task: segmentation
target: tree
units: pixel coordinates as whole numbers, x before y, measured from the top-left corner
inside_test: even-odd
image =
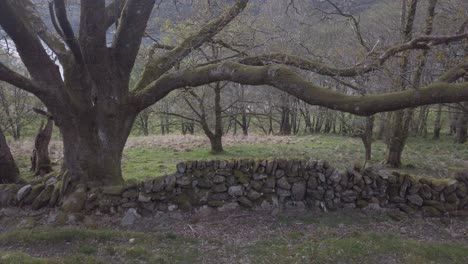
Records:
[[[19,178],[19,171],[14,160],[4,135],[0,128],[0,183],[2,184],[15,183]]]
[[[49,144],[51,139],[53,128],[53,119],[51,115],[44,111],[36,108],[33,110],[40,115],[44,116],[48,120],[44,125],[44,121],[42,121],[39,129],[35,139],[34,147],[33,152],[31,158],[31,170],[34,176],[43,176],[48,173],[52,171],[51,162],[49,156]]]
[[[307,80],[289,66],[327,76],[355,76],[373,72],[394,56],[409,49],[426,49],[468,38],[467,33],[448,36],[421,36],[381,51],[369,52],[369,62],[344,68],[326,65],[321,62],[281,53],[253,55],[239,60],[222,59],[183,69],[182,61],[193,51],[210,41],[246,8],[249,0],[236,0],[232,6],[160,56],[150,53],[139,78],[133,87],[129,86],[130,76],[156,0],[116,0],[106,5],[106,0],[81,0],[79,29],[76,35],[68,19],[64,0],[52,0],[50,18],[54,23],[55,33],[47,27],[30,0],[2,0],[0,4],[0,25],[14,43],[16,50],[27,69],[30,77],[23,76],[0,63],[0,80],[32,93],[40,99],[51,113],[63,137],[64,149],[64,170],[68,171],[65,187],[91,181],[113,184],[122,182],[121,161],[123,148],[137,114],[163,98],[171,91],[185,87],[195,87],[215,82],[228,81],[249,85],[270,85],[301,99],[307,103],[361,115],[371,115],[375,113],[437,103],[454,103],[468,100],[468,82],[453,83],[463,76],[468,69],[468,61],[455,65],[436,81],[417,90],[408,90],[392,93],[361,96],[348,95],[326,89]],[[107,32],[115,24],[115,33],[109,46]],[[58,57],[62,70],[49,55],[50,50]]]

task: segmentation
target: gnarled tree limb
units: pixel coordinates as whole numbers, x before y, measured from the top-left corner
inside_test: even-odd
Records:
[[[302,57],[280,53],[275,53],[244,58],[240,62],[244,64],[253,65],[264,65],[268,63],[277,63],[292,66],[301,69],[314,72],[323,75],[330,76],[353,77],[361,75],[375,70],[383,65],[387,60],[404,51],[415,49],[429,49],[430,47],[460,41],[468,38],[468,33],[451,36],[426,36],[418,37],[408,42],[391,47],[387,49],[382,53],[376,57],[371,59],[370,63],[356,65],[351,67],[341,68],[328,65],[319,61],[309,60]]]
[[[134,94],[134,104],[139,109],[144,109],[163,97],[173,90],[183,87],[194,87],[220,81],[230,81],[248,85],[270,85],[290,94],[312,105],[317,105],[358,115],[368,116],[380,112],[391,111],[405,108],[438,103],[460,102],[468,99],[468,83],[458,83],[436,82],[419,89],[374,95],[356,96],[351,96],[332,91],[307,81],[286,67],[278,65],[256,66],[250,66],[232,62],[227,62],[222,64],[207,66],[164,75],[145,89]],[[456,67],[460,70],[460,66]],[[465,72],[468,68],[464,68]]]
[[[179,45],[159,58],[155,59],[149,58],[149,59],[140,78],[135,87],[136,91],[142,89],[152,81],[158,78],[165,73],[189,54],[190,54],[192,50],[199,48],[201,45],[209,40],[219,32],[236,17],[243,11],[249,0],[236,0],[235,4],[232,7],[217,18],[204,26],[197,32],[188,37]]]

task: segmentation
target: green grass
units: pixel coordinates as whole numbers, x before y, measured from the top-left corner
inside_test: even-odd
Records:
[[[189,151],[176,151],[162,146],[158,148],[135,148],[124,150],[123,171],[125,179],[143,179],[147,177],[155,177],[175,172],[175,166],[178,161],[189,160],[227,159],[248,158],[297,158],[304,159],[315,158],[329,161],[332,165],[340,169],[350,166],[357,161],[363,162],[364,150],[360,139],[330,135],[314,135],[310,136],[299,137],[297,143],[289,144],[262,144],[240,145],[225,147],[226,153],[218,155],[211,155],[208,148],[195,148]],[[448,177],[451,171],[465,167],[468,160],[468,149],[467,145],[454,144],[451,138],[446,137],[437,141],[420,138],[410,138],[403,154],[403,161],[405,166],[399,170],[421,176],[440,177]],[[376,141],[373,145],[373,158],[370,164],[379,164],[385,160],[386,147],[382,141]]]
[[[468,246],[455,243],[436,243],[420,242],[413,240],[405,239],[393,234],[365,232],[361,233],[352,233],[348,235],[342,235],[331,232],[304,236],[298,236],[295,234],[283,236],[278,236],[268,239],[262,240],[245,250],[245,252],[253,263],[417,263],[467,263],[468,259]]]
[[[0,234],[0,263],[110,263],[109,258],[114,257],[125,260],[125,263],[193,263],[198,257],[199,253],[197,248],[198,241],[171,233],[148,233],[106,229],[96,230],[90,230],[75,228],[38,228],[33,230],[14,230],[6,233]],[[39,245],[46,245],[52,248],[55,246],[62,246],[66,243],[70,249],[67,249],[65,256],[59,256],[44,258],[35,258],[19,251],[14,251],[2,252],[1,247],[12,247],[20,249],[25,248],[33,248]],[[134,242],[129,242],[132,237]]]

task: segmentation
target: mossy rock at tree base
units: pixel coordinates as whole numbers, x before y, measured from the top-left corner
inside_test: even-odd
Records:
[[[35,210],[39,209],[49,204],[51,198],[55,188],[54,189],[54,185],[47,185],[44,189],[35,199],[32,204],[32,209]]]
[[[45,188],[45,184],[44,184],[40,183],[42,184],[33,185],[33,186],[30,192],[24,199],[22,203],[23,204],[31,204],[36,198]]]
[[[70,194],[65,197],[62,204],[62,208],[65,212],[76,213],[81,212],[84,208],[87,197],[86,187],[83,185],[78,185],[74,191]]]

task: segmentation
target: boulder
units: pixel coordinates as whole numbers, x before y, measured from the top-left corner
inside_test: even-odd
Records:
[[[129,208],[121,220],[121,225],[124,226],[131,226],[135,224],[135,222],[142,216],[140,216],[135,208]]]
[[[32,185],[30,184],[29,184],[22,187],[21,187],[17,193],[16,198],[17,196],[17,201],[20,202],[30,193],[32,189]]]
[[[295,201],[300,201],[304,200],[306,191],[306,186],[304,182],[297,182],[293,184],[292,189],[292,196]]]
[[[417,206],[422,206],[423,204],[423,200],[424,202],[423,198],[422,198],[417,194],[412,194],[414,195],[409,195],[407,196],[407,200],[412,204],[413,204]]]
[[[52,194],[54,190],[54,185],[47,185],[43,191],[38,195],[32,204],[32,209],[35,210],[39,209],[47,205],[48,205],[49,202],[51,198]]]
[[[243,186],[239,185],[234,185],[236,186],[230,186],[228,190],[228,194],[232,196],[242,196],[243,194]]]

